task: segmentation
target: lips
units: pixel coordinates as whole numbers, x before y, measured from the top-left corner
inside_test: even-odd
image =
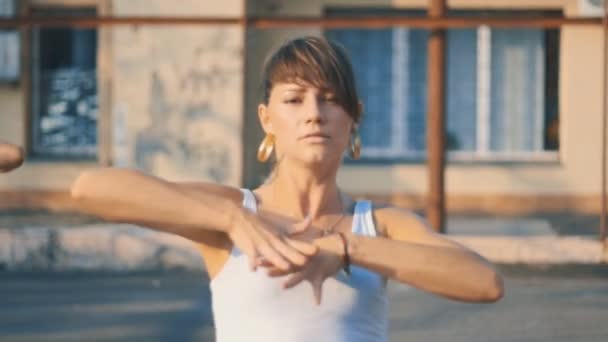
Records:
[[[303,136],[299,139],[316,138],[320,138],[329,139],[329,136],[320,132],[316,132],[314,133],[310,133]]]

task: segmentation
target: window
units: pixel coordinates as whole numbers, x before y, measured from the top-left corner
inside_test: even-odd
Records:
[[[499,29],[480,27],[478,28],[448,30],[446,56],[446,142],[450,159],[479,160],[525,160],[552,159],[558,146],[555,126],[557,122],[557,85],[558,31],[535,29]],[[364,116],[360,131],[364,147],[362,153],[363,159],[418,160],[424,158],[426,153],[427,30],[403,28],[387,29],[337,29],[326,31],[327,36],[345,46],[351,57],[364,107]]]
[[[18,31],[15,29],[0,29],[0,83],[10,83],[18,81],[20,73],[20,37]],[[5,19],[14,17],[16,13],[16,3],[12,0],[0,0],[0,19]]]
[[[31,153],[36,156],[58,158],[95,158],[97,153],[97,127],[98,111],[96,65],[97,45],[97,34],[96,29],[44,27],[32,29],[31,53],[32,57],[31,74]],[[95,15],[95,10],[75,9],[49,10],[34,11],[33,15]]]

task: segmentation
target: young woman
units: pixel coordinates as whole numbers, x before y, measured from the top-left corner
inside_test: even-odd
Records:
[[[258,109],[259,118],[266,135],[259,148],[258,159],[265,162],[274,153],[277,161],[271,176],[257,190],[239,189],[211,183],[185,184],[173,183],[131,170],[105,169],[84,173],[71,188],[83,211],[115,221],[134,223],[181,235],[198,242],[211,280],[212,302],[218,341],[386,341],[388,330],[386,280],[391,279],[451,299],[474,302],[495,302],[503,293],[502,279],[489,263],[477,254],[433,232],[423,220],[406,210],[389,206],[375,206],[369,201],[354,201],[337,187],[336,176],[346,150],[352,158],[359,158],[360,142],[357,131],[362,108],[357,95],[351,64],[342,48],[322,38],[306,37],[285,42],[267,61],[264,71],[264,98]]]

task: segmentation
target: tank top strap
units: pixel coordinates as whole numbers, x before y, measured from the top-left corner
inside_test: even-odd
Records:
[[[367,200],[363,200],[359,201],[356,201],[353,217],[353,225],[352,229],[353,233],[374,237],[377,236],[377,232],[375,226],[373,218],[373,205],[371,201]]]
[[[243,204],[242,202],[243,207],[248,209],[253,212],[257,212],[257,202],[256,198],[254,194],[251,190],[244,188],[240,189],[243,194]]]

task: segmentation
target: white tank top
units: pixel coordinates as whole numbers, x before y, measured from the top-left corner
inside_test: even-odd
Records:
[[[388,341],[388,303],[384,278],[378,274],[356,266],[351,267],[350,277],[342,272],[324,281],[321,306],[316,306],[310,284],[305,281],[293,288],[284,290],[280,287],[285,278],[269,278],[263,270],[250,272],[247,257],[233,246],[229,259],[210,284],[217,342],[238,342],[249,341],[272,342],[364,342]],[[353,233],[368,236],[375,236],[376,232],[372,218],[372,207],[370,201],[358,201],[355,206],[352,228]],[[250,190],[242,189],[244,194],[243,207],[257,213],[256,198]]]

